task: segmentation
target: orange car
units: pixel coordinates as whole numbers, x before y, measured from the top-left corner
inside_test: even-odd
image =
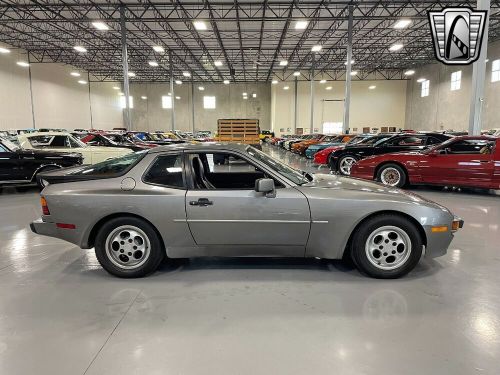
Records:
[[[299,142],[293,144],[291,148],[291,152],[297,153],[303,155],[305,151],[310,145],[322,142],[323,139],[331,136],[327,136],[323,134],[314,134],[312,138]]]

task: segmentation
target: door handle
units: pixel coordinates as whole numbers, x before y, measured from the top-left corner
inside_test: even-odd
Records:
[[[188,203],[192,206],[199,206],[203,207],[211,205],[213,205],[213,201],[211,201],[206,198],[200,198],[196,201],[191,201]]]

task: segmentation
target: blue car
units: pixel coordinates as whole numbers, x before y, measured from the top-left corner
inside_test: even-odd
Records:
[[[311,145],[307,148],[305,152],[305,156],[309,159],[313,158],[315,153],[324,149],[328,147],[334,146],[341,145],[346,142],[342,142],[342,141],[345,137],[345,135],[338,135],[340,136],[335,136],[325,142],[320,143]]]

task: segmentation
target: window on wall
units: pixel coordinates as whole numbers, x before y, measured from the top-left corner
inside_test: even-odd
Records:
[[[203,99],[203,104],[205,109],[215,109],[216,107],[216,97],[214,96],[204,96]]]
[[[343,125],[342,122],[324,122],[323,125],[323,133],[326,134],[338,134],[343,132],[342,125]]]
[[[172,100],[171,96],[162,96],[162,108],[165,109],[171,109],[172,107]]]
[[[451,74],[451,89],[452,91],[459,90],[461,85],[461,71],[456,71]]]
[[[424,80],[421,84],[421,97],[425,97],[429,95],[430,80]]]
[[[492,69],[491,82],[496,82],[500,81],[500,59],[499,59],[492,61]]]
[[[121,96],[120,99],[120,105],[123,110],[124,108],[125,110],[126,106],[125,96]],[[131,110],[134,106],[133,103],[134,105],[133,97],[131,96],[129,96],[129,108],[131,108]]]

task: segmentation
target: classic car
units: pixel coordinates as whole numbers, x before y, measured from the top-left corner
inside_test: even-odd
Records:
[[[129,149],[133,151],[139,151],[151,148],[151,146],[142,145],[134,143],[129,140],[123,136],[119,134],[95,133],[88,133],[85,137],[81,138],[81,141],[90,146],[118,147],[125,148]]]
[[[356,135],[350,134],[342,134],[344,135],[331,136],[324,139],[319,142],[321,143],[316,143],[308,146],[305,151],[305,156],[310,159],[313,159],[315,153],[326,148],[334,146],[340,146],[348,144],[349,141],[357,137]]]
[[[84,164],[94,164],[112,158],[124,155],[133,151],[125,148],[116,148],[93,146],[89,146],[74,137],[70,133],[54,132],[44,132],[42,133],[36,133],[22,134],[18,136],[18,139],[21,147],[28,150],[37,149],[51,150],[65,152],[76,152],[82,154]]]
[[[366,157],[376,155],[404,151],[417,151],[425,149],[441,143],[451,138],[451,136],[438,133],[409,133],[394,135],[388,138],[384,138],[372,144],[360,144],[349,146],[332,152],[329,158],[329,166],[332,171],[345,175],[349,175],[352,165],[358,161]]]
[[[292,145],[295,143],[300,142],[304,140],[308,140],[313,138],[314,135],[310,134],[306,134],[308,135],[301,135],[287,139],[281,146],[287,150],[291,150]]]
[[[259,134],[259,138],[260,140],[265,142],[270,139],[274,137],[274,132],[272,132],[268,130],[261,130]]]
[[[297,153],[301,155],[303,155],[304,154],[306,149],[311,145],[319,143],[325,141],[331,140],[337,137],[336,135],[335,135],[314,134],[314,137],[309,138],[309,139],[294,143],[291,147],[290,149],[293,153]]]
[[[131,131],[126,133],[126,136],[130,138],[137,138],[143,142],[154,145],[168,145],[178,143],[183,143],[184,141],[180,139],[176,138],[177,139],[171,139],[164,136],[160,133],[152,133],[137,131]]]
[[[36,179],[39,173],[45,171],[78,165],[82,163],[82,155],[78,153],[68,153],[37,150],[25,150],[7,139],[0,138],[0,185],[7,184],[16,184],[14,185],[37,183],[42,184]]]
[[[500,139],[488,136],[459,136],[451,139],[428,150],[413,152],[393,153],[370,157],[359,161],[351,169],[351,176],[365,179],[376,180],[388,186],[404,187],[405,185],[424,184],[472,187],[492,189],[500,189]]]
[[[463,222],[442,206],[399,189],[385,187],[377,183],[339,176],[307,173],[292,168],[250,146],[241,144],[182,144],[150,149],[95,165],[41,174],[46,186],[41,195],[42,217],[30,224],[35,233],[60,238],[86,249],[95,248],[97,259],[106,271],[119,277],[140,277],[155,271],[161,262],[167,259],[206,256],[250,256],[315,257],[331,259],[352,258],[359,269],[366,274],[378,278],[393,278],[402,276],[412,270],[423,255],[433,257],[445,254],[456,230]],[[228,159],[228,164],[216,164],[217,159]]]

